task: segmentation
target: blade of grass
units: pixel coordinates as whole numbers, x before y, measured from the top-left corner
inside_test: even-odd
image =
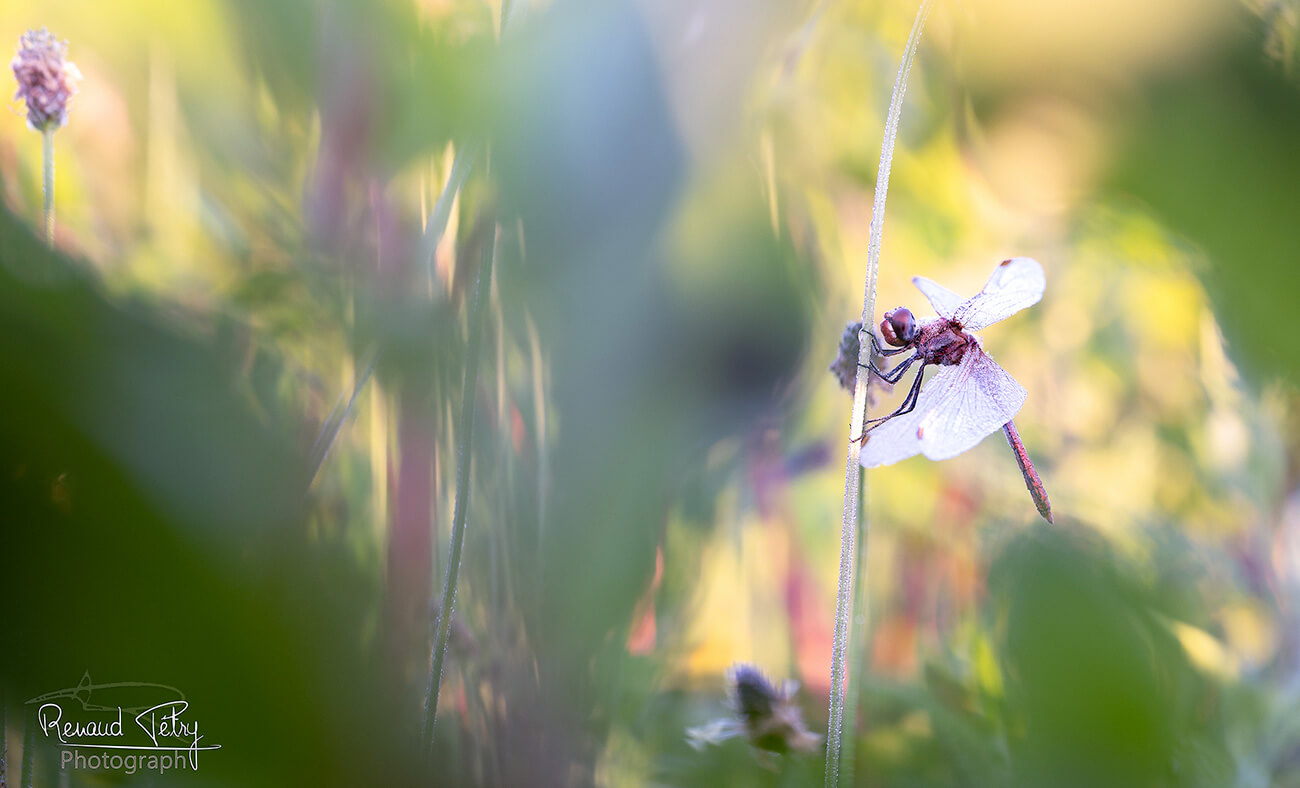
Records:
[[[429,276],[432,281],[436,252],[447,227],[454,201],[467,181],[479,152],[482,143],[471,141],[461,145],[456,154],[446,183],[434,205],[426,224],[421,240],[419,259],[423,260]],[[377,358],[372,358],[364,374],[358,379],[348,405],[341,417],[336,421],[331,417],[324,426],[313,447],[311,465],[313,469],[308,482],[310,488],[342,425],[346,420],[359,395],[371,377]],[[501,27],[503,36],[507,24],[524,5],[506,1],[503,5]],[[52,183],[52,162],[49,177]]]
[[[857,549],[854,607],[850,632],[849,668],[846,678],[846,692],[844,716],[846,721],[844,738],[849,744],[841,752],[841,779],[845,785],[855,785],[855,730],[865,682],[863,676],[869,655],[869,633],[866,626],[869,614],[869,590],[867,586],[867,520],[865,506],[869,493],[866,469],[859,467],[860,489],[858,516]]]
[[[839,785],[841,755],[845,726],[846,673],[854,605],[854,590],[859,564],[864,566],[869,526],[865,511],[861,519],[861,557],[858,552],[860,491],[864,477],[860,469],[861,442],[850,439],[847,449],[840,562],[837,590],[836,621],[833,643],[825,777],[825,785],[834,788]],[[902,103],[911,66],[932,1],[922,0],[906,45],[891,97],[877,176],[868,250],[868,265],[860,336],[859,362],[850,430],[850,437],[861,436],[866,416],[868,379],[867,363],[871,346],[866,333],[873,330],[879,261],[888,184]],[[851,718],[847,725],[851,742],[857,720]],[[860,582],[866,583],[865,571]]]
[[[461,416],[457,431],[457,479],[449,553],[437,623],[425,717],[424,739],[427,759],[432,759],[436,716],[443,665],[447,647],[467,518],[471,452],[480,350],[482,339],[485,309],[496,251],[496,226],[494,218],[480,218],[481,237],[478,246],[483,256],[478,269],[475,290],[467,317],[469,333],[466,351],[463,395]]]
[[[359,396],[372,375],[375,368],[377,353],[373,350],[367,354],[369,358],[362,373],[356,380],[353,391],[345,406],[340,411],[341,401],[331,413],[313,447],[309,462],[311,472],[308,478],[309,489],[319,472],[342,426],[347,420],[354,409]]]
[[[457,477],[449,555],[436,628],[425,717],[424,739],[427,762],[432,760],[436,716],[443,666],[447,646],[467,517],[471,443],[485,306],[489,298],[492,271],[499,245],[499,233],[495,218],[484,214],[477,225],[486,234],[480,241],[483,257],[478,269],[474,296],[467,316],[469,331],[466,353],[466,366],[460,426],[457,432]],[[431,231],[439,237],[450,213],[450,200],[443,201],[449,189],[462,187],[480,146],[472,142],[463,149],[464,163],[458,155],[453,165],[447,189],[437,203],[425,233],[426,264],[431,268],[437,244],[436,237],[430,245]],[[527,3],[502,2],[499,38],[504,38],[509,23]]]
[[[468,142],[458,151],[446,183],[437,200],[428,219],[421,243],[421,254],[431,272],[435,252],[447,227],[453,203],[468,178],[477,154],[478,144]],[[338,404],[322,426],[321,431],[313,445],[309,461],[310,472],[306,487],[310,489],[343,425],[349,417],[360,395],[371,378],[379,355],[377,350],[371,350],[368,354],[370,358],[363,372],[356,380],[353,391],[346,406],[340,414]]]

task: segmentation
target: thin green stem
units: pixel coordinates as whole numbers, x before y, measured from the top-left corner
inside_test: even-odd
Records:
[[[444,234],[449,220],[452,204],[467,180],[477,153],[477,143],[468,143],[458,151],[446,184],[440,194],[428,219],[421,243],[422,253],[428,271],[432,272],[433,256]],[[364,371],[356,380],[352,394],[344,408],[342,397],[323,425],[321,431],[313,445],[309,459],[310,474],[307,479],[307,490],[311,487],[343,425],[350,415],[360,395],[372,377],[379,355],[378,350],[371,350]]]
[[[467,517],[472,434],[475,409],[479,358],[493,266],[497,252],[497,229],[495,219],[480,218],[480,226],[486,235],[479,240],[482,257],[478,270],[475,291],[467,317],[469,333],[467,345],[462,410],[457,445],[457,480],[449,554],[442,595],[438,607],[438,614],[425,715],[426,760],[432,760],[436,717],[442,673],[449,636]],[[464,146],[454,161],[448,184],[435,207],[425,231],[421,252],[431,271],[437,244],[449,218],[451,205],[450,198],[464,185],[481,144],[471,143]],[[499,36],[504,37],[509,21],[526,3],[503,2]]]
[[[870,345],[866,333],[873,330],[879,261],[888,184],[902,103],[911,66],[929,10],[931,0],[921,0],[894,86],[888,113],[877,176],[868,250],[868,268],[865,288],[858,368],[846,461],[841,550],[837,592],[836,621],[833,643],[825,780],[827,788],[836,788],[840,783],[841,754],[846,724],[845,719],[846,675],[855,603],[854,592],[860,562],[864,563],[869,526],[865,513],[861,519],[862,558],[858,553],[860,492],[864,478],[860,468],[861,442],[851,439],[861,435],[866,417]],[[856,719],[850,719],[847,724],[850,741],[853,737]],[[860,583],[866,583],[865,571]]]
[[[853,618],[850,630],[850,668],[847,673],[843,740],[848,743],[841,752],[841,778],[843,783],[850,786],[855,784],[855,731],[865,683],[863,677],[869,657],[869,641],[866,623],[868,615],[869,591],[867,584],[867,519],[865,509],[868,494],[866,469],[860,467],[859,525],[857,538],[858,554],[856,561],[856,574]]]
[[[448,562],[440,601],[430,677],[430,684],[425,714],[426,758],[432,758],[436,716],[443,667],[448,641],[466,527],[469,492],[472,441],[480,351],[488,296],[495,254],[495,221],[482,219],[481,230],[484,234],[479,246],[483,256],[478,269],[476,287],[467,318],[469,334],[466,350],[463,396],[456,451],[457,479]]]
[[[341,398],[322,427],[322,431],[313,445],[309,459],[310,474],[306,485],[309,490],[319,472],[338,434],[354,409],[361,393],[373,374],[377,361],[378,352],[372,351],[368,354],[369,359],[362,372],[354,384],[354,389],[345,406]]]
[[[47,244],[53,247],[54,239],[54,149],[53,142],[54,128],[48,128],[42,131],[43,143],[43,181],[45,232]]]

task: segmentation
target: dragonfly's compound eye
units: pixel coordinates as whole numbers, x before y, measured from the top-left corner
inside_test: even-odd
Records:
[[[899,307],[886,313],[880,325],[881,332],[886,342],[894,347],[902,347],[908,345],[915,339],[917,332],[917,326],[913,315],[907,308]]]

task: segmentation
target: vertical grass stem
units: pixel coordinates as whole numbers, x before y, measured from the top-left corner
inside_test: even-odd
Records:
[[[482,219],[480,227],[484,235],[479,244],[483,256],[478,269],[475,290],[467,317],[469,333],[466,351],[463,396],[456,451],[457,477],[448,561],[439,610],[430,675],[430,684],[425,714],[425,731],[426,759],[432,759],[436,715],[442,672],[448,641],[466,527],[469,491],[472,437],[475,411],[479,361],[488,295],[496,249],[495,239],[496,227],[494,220]]]
[[[833,788],[839,785],[841,756],[846,725],[845,719],[846,675],[854,607],[854,591],[859,563],[865,561],[866,543],[869,531],[865,510],[861,526],[862,556],[858,553],[860,491],[864,477],[860,470],[861,442],[850,439],[847,451],[835,628],[833,643],[825,777],[825,786]],[[888,184],[902,103],[910,70],[930,8],[931,0],[921,0],[893,89],[883,140],[874,199],[868,251],[868,268],[865,288],[859,358],[850,431],[850,437],[861,436],[866,416],[868,379],[866,365],[872,348],[866,333],[873,330],[877,279]],[[847,724],[849,738],[852,742],[856,719],[850,719]],[[865,607],[865,592],[860,604]],[[865,572],[860,581],[865,585]]]

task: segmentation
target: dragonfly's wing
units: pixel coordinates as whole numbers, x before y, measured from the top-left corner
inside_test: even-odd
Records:
[[[861,465],[869,468],[892,464],[920,453],[923,447],[916,433],[922,418],[950,393],[952,383],[958,376],[959,366],[938,366],[920,391],[916,407],[910,412],[887,421],[870,432],[861,452]]]
[[[942,398],[937,400],[921,416],[916,425],[918,448],[931,460],[945,460],[969,450],[990,434],[1000,429],[1019,412],[1027,396],[1027,391],[977,345],[968,349]]]
[[[963,302],[962,297],[952,291],[925,277],[915,276],[912,281],[919,290],[927,297],[938,316],[944,318],[951,318],[956,310]]]
[[[968,332],[978,331],[1038,302],[1044,293],[1046,284],[1043,268],[1036,260],[1020,257],[1002,262],[995,270],[981,292],[955,308],[951,316]]]

